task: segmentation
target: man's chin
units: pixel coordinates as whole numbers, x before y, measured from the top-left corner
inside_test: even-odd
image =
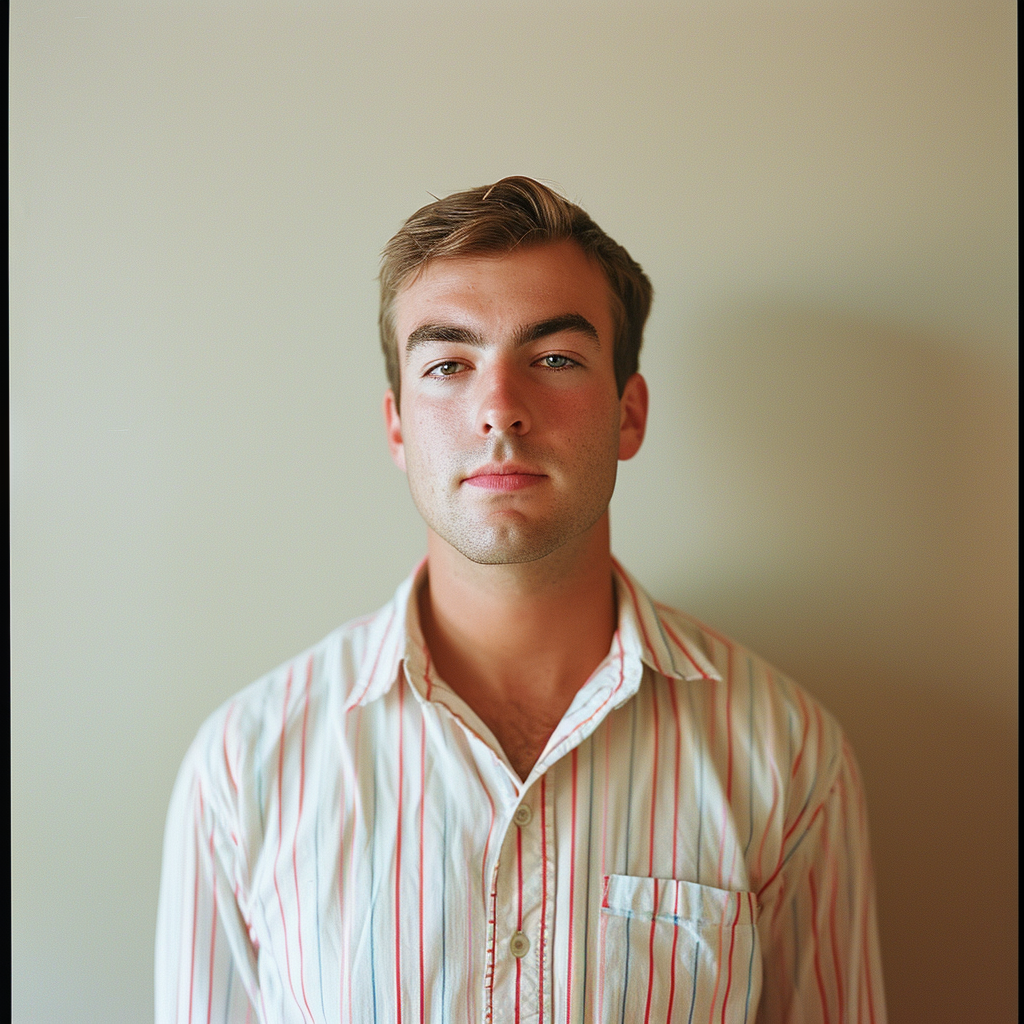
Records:
[[[531,563],[547,557],[564,544],[566,539],[562,536],[540,535],[519,529],[495,529],[463,533],[452,533],[442,537],[448,544],[469,560],[479,565],[510,565]]]

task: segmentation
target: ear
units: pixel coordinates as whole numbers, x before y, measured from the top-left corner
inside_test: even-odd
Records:
[[[395,397],[392,390],[388,389],[384,395],[383,408],[388,445],[392,458],[398,467],[405,473],[406,467],[400,418]]]
[[[618,459],[623,460],[631,459],[639,450],[645,435],[649,399],[647,386],[643,377],[639,373],[635,373],[627,380],[620,402],[620,434]]]

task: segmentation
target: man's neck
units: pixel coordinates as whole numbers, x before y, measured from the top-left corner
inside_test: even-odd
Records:
[[[516,771],[524,780],[580,687],[609,652],[617,621],[607,514],[585,536],[542,560],[514,565],[481,565],[471,562],[433,533],[429,535],[427,580],[419,596],[420,621],[437,672],[491,728]]]

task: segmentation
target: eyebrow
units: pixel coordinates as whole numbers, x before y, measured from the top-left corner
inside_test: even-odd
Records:
[[[595,344],[600,345],[599,335],[593,324],[579,313],[567,313],[524,326],[517,330],[513,341],[514,347],[520,347],[547,336],[567,331],[580,333],[592,339]],[[407,354],[423,344],[434,342],[458,343],[481,348],[486,344],[481,336],[471,329],[451,324],[422,324],[411,332],[406,343]]]

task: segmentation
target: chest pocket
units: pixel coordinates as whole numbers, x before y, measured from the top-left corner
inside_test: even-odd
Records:
[[[741,1024],[754,1021],[761,988],[762,966],[756,926],[757,902],[753,892],[734,892],[679,880],[613,875],[605,877],[600,919],[598,1000],[601,1022],[668,1021],[713,1021],[717,1024]]]

